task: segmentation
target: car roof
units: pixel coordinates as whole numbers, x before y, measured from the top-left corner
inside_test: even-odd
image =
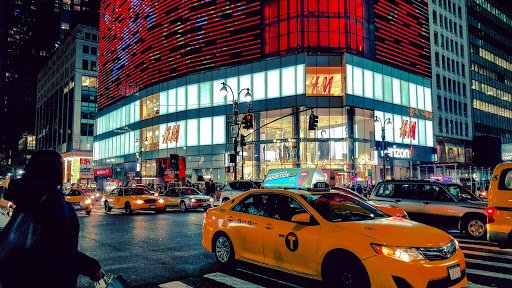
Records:
[[[385,183],[408,183],[425,184],[446,184],[441,182],[430,180],[410,180],[398,179],[396,180],[385,180],[378,183],[378,184]]]

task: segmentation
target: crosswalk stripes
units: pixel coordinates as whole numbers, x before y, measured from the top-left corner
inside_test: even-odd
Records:
[[[247,281],[222,273],[217,272],[215,273],[208,274],[203,276],[207,278],[211,279],[217,282],[225,284],[235,288],[264,288],[264,286],[257,285]]]
[[[172,281],[174,282],[163,283],[165,284],[161,284],[157,287],[162,288],[192,288],[192,287],[180,281]]]

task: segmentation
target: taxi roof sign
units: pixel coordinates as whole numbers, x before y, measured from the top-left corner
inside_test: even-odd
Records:
[[[306,190],[321,189],[328,189],[329,187],[326,181],[326,175],[318,168],[280,168],[276,169],[270,169],[267,174],[262,184],[262,188],[287,189],[302,189]]]

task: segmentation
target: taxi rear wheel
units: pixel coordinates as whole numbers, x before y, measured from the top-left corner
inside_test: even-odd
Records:
[[[112,209],[109,204],[107,200],[106,202],[105,200],[104,205],[105,212],[110,212]]]
[[[368,275],[364,266],[358,258],[350,252],[336,251],[327,255],[322,266],[322,277],[326,287],[353,287],[370,288],[370,281]]]
[[[215,257],[216,261],[220,264],[225,267],[229,267],[233,265],[235,261],[234,255],[234,251],[232,243],[228,236],[224,234],[219,234],[214,237],[213,244],[213,250]]]
[[[126,202],[124,206],[125,213],[130,214],[134,213],[133,212],[132,207],[131,209],[131,204],[128,202]]]

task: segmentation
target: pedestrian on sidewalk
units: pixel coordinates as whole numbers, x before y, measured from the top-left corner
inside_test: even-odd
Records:
[[[76,287],[78,274],[87,276],[93,281],[100,281],[104,275],[98,261],[78,251],[79,222],[73,207],[65,201],[62,191],[63,179],[63,160],[60,154],[52,150],[42,150],[35,153],[31,158],[25,168],[25,173],[22,178],[11,180],[8,188],[4,195],[5,199],[14,202],[16,208],[10,220],[0,234],[0,287]]]

